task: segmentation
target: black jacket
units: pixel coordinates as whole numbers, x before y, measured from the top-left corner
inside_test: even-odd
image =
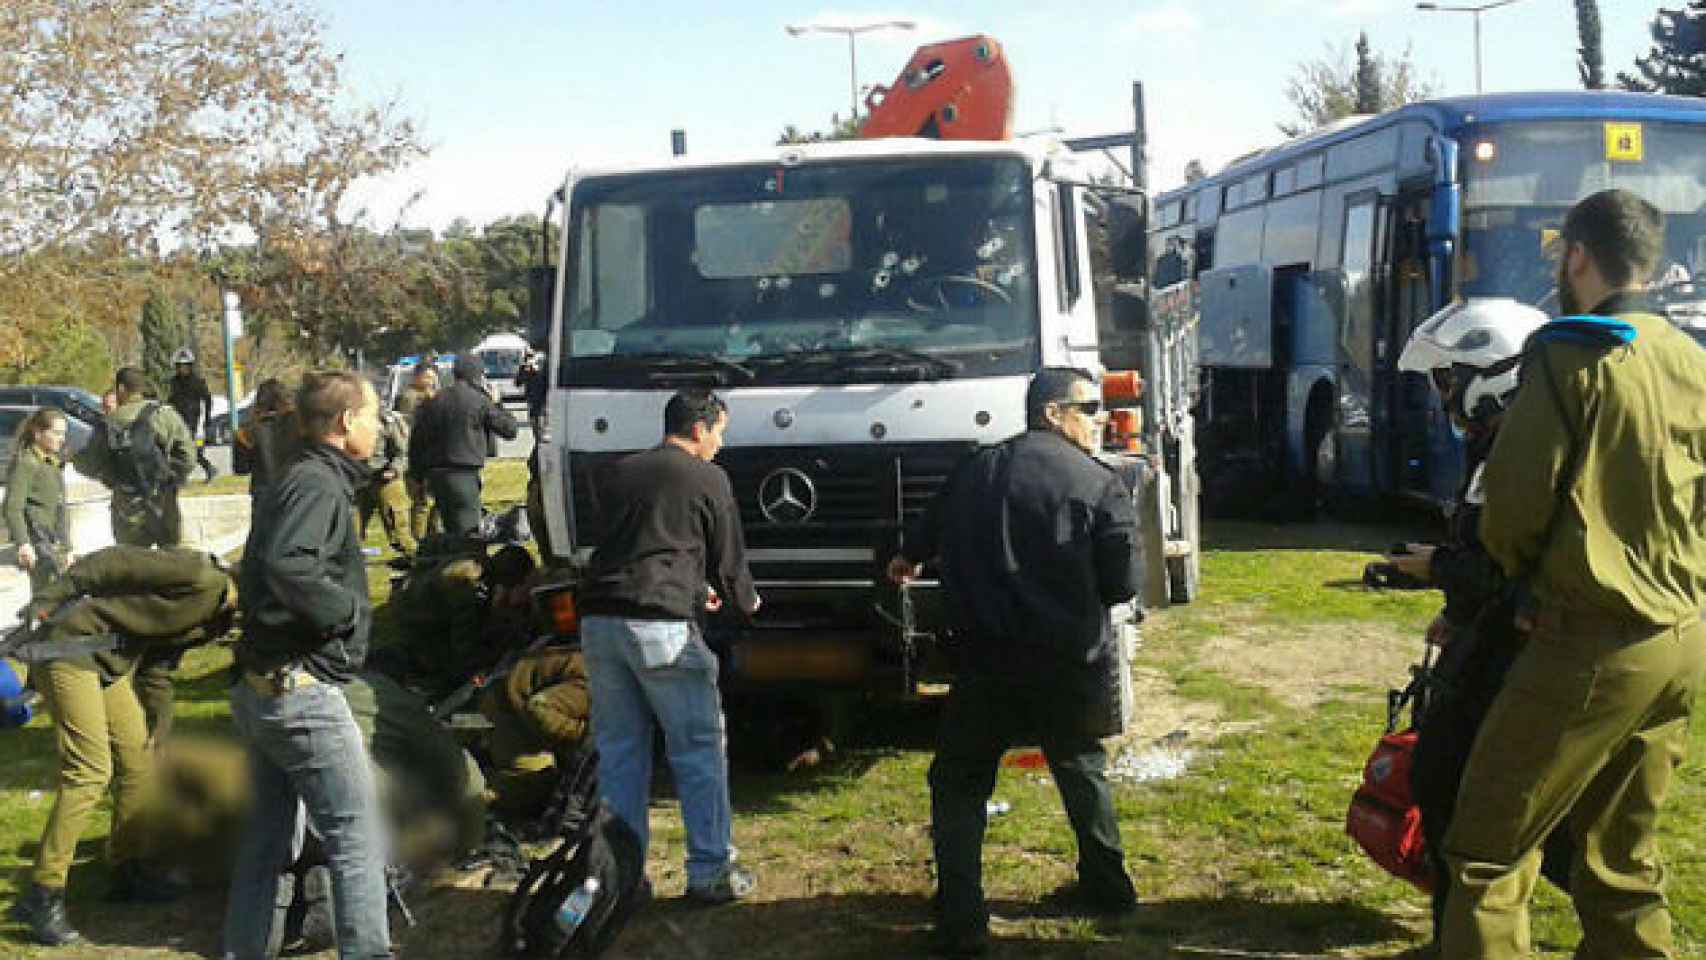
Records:
[[[296,662],[324,681],[346,683],[365,660],[371,627],[372,611],[364,559],[353,518],[354,490],[368,476],[366,467],[343,452],[322,444],[310,444],[285,470],[259,501],[240,569],[239,591],[245,631],[236,651],[237,662],[246,670],[264,671]]]
[[[1063,437],[1036,429],[972,454],[959,465],[908,534],[902,553],[915,563],[937,559],[953,623],[969,636],[963,668],[975,672],[1014,674],[1103,663],[1113,654],[1110,606],[1131,599],[1142,587],[1143,571],[1133,495],[1117,474]]]
[[[751,614],[759,603],[745,556],[744,538],[735,499],[726,472],[668,443],[621,459],[598,478],[595,492],[607,534],[592,556],[579,602],[585,613],[676,620],[698,619],[703,612],[707,582],[715,587],[729,610]]]
[[[188,427],[193,437],[201,432],[205,419],[212,415],[212,399],[210,389],[205,379],[197,372],[188,376],[174,375],[169,384],[168,403],[180,416]]]
[[[487,457],[489,433],[513,440],[518,434],[518,422],[477,387],[464,381],[459,381],[425,402],[415,415],[408,451],[408,472],[411,477],[422,477],[427,470],[446,468],[481,469]]]

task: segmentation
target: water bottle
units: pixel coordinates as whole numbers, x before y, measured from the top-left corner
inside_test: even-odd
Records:
[[[566,941],[572,937],[585,918],[600,889],[600,884],[597,878],[589,877],[566,898],[555,914],[555,922]]]

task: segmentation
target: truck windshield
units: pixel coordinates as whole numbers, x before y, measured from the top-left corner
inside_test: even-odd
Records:
[[[1695,279],[1706,280],[1706,125],[1629,122],[1548,121],[1483,126],[1464,139],[1465,187],[1464,251],[1458,267],[1463,295],[1509,296],[1557,313],[1555,239],[1570,205],[1595,192],[1614,187],[1630,190],[1658,206],[1666,218],[1665,251],[1656,281],[1660,295],[1676,299],[1691,298]]]
[[[627,385],[665,371],[722,377],[738,370],[746,382],[790,382],[832,374],[843,379],[931,378],[1028,371],[1039,347],[1029,165],[1021,158],[963,157],[746,167],[590,179],[576,186],[571,227],[572,287],[566,302],[566,385]]]

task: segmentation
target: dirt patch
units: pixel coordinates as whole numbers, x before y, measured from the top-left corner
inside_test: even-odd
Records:
[[[1291,707],[1307,709],[1356,689],[1381,688],[1404,683],[1422,651],[1421,638],[1409,632],[1377,624],[1355,623],[1284,626],[1240,622],[1232,617],[1220,634],[1203,642],[1197,663],[1231,680],[1260,688]]]

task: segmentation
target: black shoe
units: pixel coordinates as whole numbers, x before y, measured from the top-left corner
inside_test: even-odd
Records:
[[[132,860],[115,865],[107,897],[108,902],[117,902],[157,904],[172,902],[188,892],[189,884],[165,871],[140,861]]]
[[[954,958],[983,956],[990,948],[989,935],[986,928],[980,929],[954,930],[938,926],[932,929],[930,936],[929,951],[931,955]]]
[[[64,901],[64,889],[32,885],[25,895],[14,903],[8,913],[10,919],[28,926],[30,938],[38,944],[54,947],[80,943],[83,938],[69,923]]]
[[[1088,890],[1075,880],[1062,886],[1041,898],[1040,905],[1047,913],[1067,915],[1097,917],[1113,917],[1129,915],[1136,912],[1139,904],[1134,896],[1122,896],[1102,894]]]

